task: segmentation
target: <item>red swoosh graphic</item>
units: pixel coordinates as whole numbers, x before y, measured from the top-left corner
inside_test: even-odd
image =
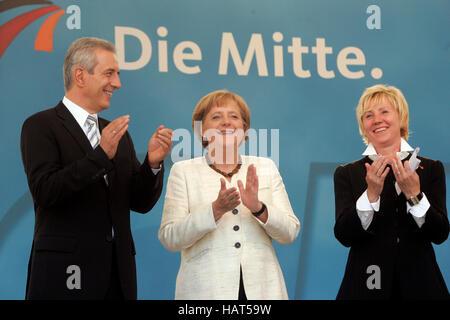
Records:
[[[53,48],[53,36],[56,25],[61,16],[65,14],[65,10],[59,10],[47,18],[42,25],[36,37],[34,49],[36,50],[43,51],[51,52]]]
[[[1,26],[0,27],[0,58],[11,43],[18,34],[31,23],[39,18],[44,15],[62,8],[58,6],[49,6],[47,7],[39,8],[25,13],[12,19]]]

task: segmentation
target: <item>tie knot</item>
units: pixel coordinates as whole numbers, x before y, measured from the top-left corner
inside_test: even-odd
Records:
[[[88,115],[87,120],[85,120],[89,123],[95,123],[96,125],[96,120],[95,116],[91,115]]]

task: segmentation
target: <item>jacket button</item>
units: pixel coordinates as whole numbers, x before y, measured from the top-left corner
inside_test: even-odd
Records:
[[[236,242],[234,246],[236,247],[234,248],[240,248],[241,246],[242,245],[238,242]]]
[[[400,241],[399,237],[397,237],[396,242],[399,243]]]
[[[237,210],[236,208],[232,210],[232,213],[236,215],[237,213],[238,215],[238,208]]]
[[[106,237],[106,241],[108,242],[112,242],[113,239],[111,235],[107,235]]]
[[[234,231],[238,231],[239,230],[239,226],[237,225],[236,224],[233,228]]]

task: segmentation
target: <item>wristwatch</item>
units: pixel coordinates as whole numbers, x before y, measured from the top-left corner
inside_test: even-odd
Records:
[[[423,193],[421,192],[416,196],[414,196],[407,199],[408,203],[412,206],[417,205],[423,197]]]
[[[252,212],[252,214],[256,217],[260,216],[265,210],[266,209],[266,205],[265,204],[261,202],[262,204],[262,208],[257,212]]]

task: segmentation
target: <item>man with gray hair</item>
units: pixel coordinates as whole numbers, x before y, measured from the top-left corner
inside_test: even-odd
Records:
[[[98,117],[98,113],[110,107],[110,100],[113,93],[121,87],[118,64],[113,43],[97,38],[82,38],[73,42],[66,54],[64,65],[65,96],[56,107],[39,112],[26,119],[22,127],[21,142],[22,159],[35,209],[35,222],[33,242],[28,268],[26,299],[137,299],[135,249],[130,226],[130,210],[142,213],[150,211],[159,198],[162,191],[164,171],[163,160],[170,152],[172,145],[171,139],[173,131],[160,125],[150,139],[146,156],[142,164],[138,161],[131,137],[127,131],[131,116],[125,115],[110,122]]]

